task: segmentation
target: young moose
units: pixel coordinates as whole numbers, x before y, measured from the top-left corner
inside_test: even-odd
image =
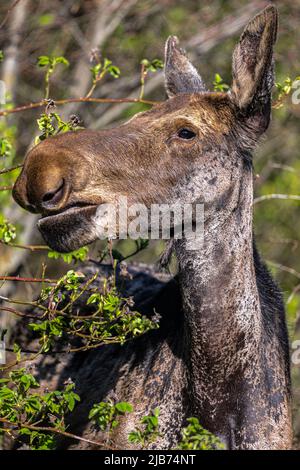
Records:
[[[277,30],[277,10],[271,5],[252,20],[245,29],[233,53],[233,82],[229,93],[209,92],[198,73],[180,48],[176,37],[170,37],[166,42],[165,77],[168,100],[135,117],[118,128],[99,131],[83,130],[49,138],[31,150],[26,157],[23,170],[14,187],[14,198],[25,209],[43,214],[38,226],[46,242],[54,249],[63,252],[73,250],[97,239],[96,208],[103,203],[114,203],[120,195],[128,197],[128,204],[142,203],[149,207],[153,203],[204,203],[205,215],[204,245],[196,251],[188,251],[185,238],[173,242],[179,266],[178,278],[166,283],[153,279],[152,296],[138,284],[140,277],[136,275],[137,308],[150,315],[154,308],[162,315],[160,328],[122,346],[108,345],[94,351],[66,357],[66,365],[56,358],[40,360],[39,373],[46,383],[60,383],[71,375],[83,400],[72,414],[69,431],[95,440],[97,433],[88,423],[87,414],[93,403],[111,398],[133,402],[135,413],[124,419],[113,435],[113,442],[122,448],[128,447],[127,434],[139,422],[139,418],[159,406],[161,435],[152,447],[172,449],[178,440],[180,430],[189,416],[196,416],[204,427],[219,436],[229,449],[287,449],[291,446],[290,378],[289,374],[288,341],[281,295],[257,253],[253,240],[252,225],[253,179],[251,155],[259,138],[269,125],[273,79],[273,51]],[[64,441],[60,445],[71,448],[74,442]],[[49,366],[55,368],[56,376],[51,378]],[[76,447],[89,448],[85,442]]]

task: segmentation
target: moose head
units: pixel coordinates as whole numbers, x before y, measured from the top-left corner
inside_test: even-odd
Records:
[[[185,203],[204,202],[208,214],[233,210],[238,206],[240,195],[249,183],[249,173],[251,177],[251,153],[258,139],[268,126],[270,118],[271,100],[271,91],[273,84],[273,46],[276,40],[277,24],[277,9],[273,6],[269,6],[247,24],[233,54],[233,81],[229,93],[210,92],[206,88],[202,79],[183,51],[179,48],[177,37],[171,37],[166,41],[165,56],[165,83],[168,99],[150,110],[138,114],[121,126],[112,129],[99,131],[83,130],[54,136],[40,143],[28,152],[24,162],[23,170],[16,182],[13,191],[14,198],[23,208],[43,215],[37,224],[46,242],[54,249],[65,252],[73,250],[97,239],[95,216],[98,207],[105,203],[115,203],[119,196],[126,196],[129,203],[142,203],[148,207],[152,204],[171,203],[181,201]]]

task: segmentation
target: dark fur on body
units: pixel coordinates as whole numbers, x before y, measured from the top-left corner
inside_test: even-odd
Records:
[[[117,401],[129,400],[139,412],[141,417],[157,406],[161,409],[160,428],[164,438],[152,446],[156,448],[173,448],[180,438],[180,430],[186,423],[186,417],[197,416],[202,424],[222,437],[227,436],[227,448],[236,448],[240,445],[231,441],[231,432],[228,421],[223,424],[223,429],[211,425],[207,411],[200,415],[190,398],[189,390],[191,390],[189,356],[190,346],[183,313],[180,307],[182,303],[178,279],[159,273],[149,266],[141,265],[133,265],[128,268],[134,279],[118,283],[123,286],[122,295],[133,296],[135,303],[134,308],[152,318],[154,309],[161,314],[160,328],[144,335],[123,345],[107,345],[93,351],[71,354],[41,356],[36,365],[35,374],[44,388],[61,388],[66,380],[71,378],[82,400],[72,413],[69,431],[92,440],[100,440],[104,436],[88,421],[88,414],[93,404],[110,398]],[[289,370],[289,353],[282,295],[259,256],[254,243],[254,255],[256,276],[262,308],[264,350],[266,354],[265,387],[271,391],[274,387],[274,372],[277,366],[272,346],[273,337],[279,338],[280,354],[285,358],[286,368],[286,383],[290,385]],[[114,438],[120,447],[125,448],[129,447],[125,433],[134,427],[133,421],[130,426],[122,424],[121,428],[115,432]],[[92,264],[83,266],[81,270],[89,277],[98,272],[105,277],[111,273],[111,268]],[[59,448],[93,449],[93,445],[68,439],[59,439]],[[15,330],[15,338],[22,342],[24,347],[28,347],[28,331],[23,320]],[[243,398],[244,391],[234,386],[231,395],[231,400],[236,403]],[[222,407],[223,395],[216,397]],[[283,398],[277,395],[272,399],[279,400]],[[36,342],[31,340],[30,348]]]

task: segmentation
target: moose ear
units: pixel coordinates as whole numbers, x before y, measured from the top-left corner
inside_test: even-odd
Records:
[[[246,111],[250,110],[255,113],[260,109],[269,110],[271,99],[271,91],[274,83],[273,60],[273,46],[276,40],[278,23],[278,17],[277,10],[274,6],[270,5],[261,12],[250,21],[242,34],[239,42],[235,48],[233,55],[233,80],[231,92],[232,99],[235,103],[242,111]]]
[[[176,36],[171,36],[166,40],[165,51],[165,85],[167,94],[169,98],[180,93],[197,93],[206,91],[203,81],[195,68],[189,60],[183,50],[178,47],[178,40]]]

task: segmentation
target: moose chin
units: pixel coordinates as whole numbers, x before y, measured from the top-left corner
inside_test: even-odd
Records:
[[[73,207],[61,213],[54,215],[42,217],[37,224],[39,230],[46,243],[54,250],[61,252],[69,252],[77,249],[96,240],[97,236],[96,229],[93,230],[93,226],[92,219],[96,212],[97,206],[88,206],[84,207]]]

